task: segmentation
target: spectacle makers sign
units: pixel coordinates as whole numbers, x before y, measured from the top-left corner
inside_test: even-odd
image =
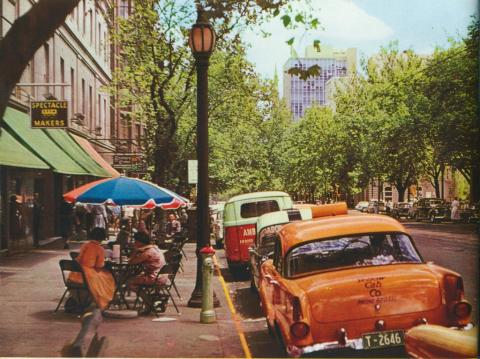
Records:
[[[68,101],[31,101],[31,128],[68,128]]]

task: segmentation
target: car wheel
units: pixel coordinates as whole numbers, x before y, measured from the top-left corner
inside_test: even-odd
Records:
[[[280,345],[282,350],[282,354],[287,357],[288,357],[288,354],[284,339],[280,329],[277,323],[275,323],[275,336]]]
[[[257,293],[258,295],[258,290],[255,284],[254,275],[251,271],[250,274],[251,278],[250,283],[250,291],[253,293]]]
[[[270,336],[274,338],[276,336],[275,333],[274,329],[270,326],[269,322],[266,318],[267,328],[268,332]]]

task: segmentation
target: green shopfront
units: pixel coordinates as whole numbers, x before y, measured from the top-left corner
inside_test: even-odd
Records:
[[[100,177],[111,177],[112,175],[91,157],[74,139],[68,132],[62,129],[31,129],[29,115],[14,109],[8,108],[5,114],[0,139],[0,251],[12,251],[21,250],[41,243],[46,239],[58,236],[59,232],[59,211],[63,193],[82,184]]]

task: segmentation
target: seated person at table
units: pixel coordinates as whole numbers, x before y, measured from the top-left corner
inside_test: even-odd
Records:
[[[172,238],[175,234],[180,233],[182,228],[180,223],[177,219],[175,215],[175,214],[172,213],[168,215],[168,221],[166,227],[166,237],[168,238]]]
[[[145,284],[149,285],[154,283],[157,277],[158,273],[166,263],[163,253],[155,244],[151,244],[148,234],[141,232],[137,232],[134,236],[135,244],[134,251],[129,259],[130,264],[143,264],[143,272],[134,278],[130,283],[130,288],[135,289],[140,285]],[[160,284],[165,284],[167,279],[165,275],[158,278]]]
[[[129,283],[129,288],[135,291],[138,291],[138,285],[153,285],[157,279],[157,284],[162,285],[166,283],[168,276],[164,275],[157,276],[159,272],[166,263],[163,253],[155,244],[151,244],[149,235],[140,231],[134,234],[135,244],[135,248],[133,253],[129,260],[129,264],[142,264],[143,268],[143,272],[132,279]],[[151,308],[153,303],[148,303],[149,299],[141,297],[147,307]]]
[[[100,243],[106,238],[105,229],[97,227],[91,230],[88,236],[90,241],[82,245],[80,252],[76,260],[81,266],[85,275],[91,295],[100,309],[105,309],[113,298],[115,289],[115,282],[111,272],[104,269],[105,250]],[[83,279],[81,273],[76,272],[72,272],[69,276],[68,280],[77,283],[82,283]]]

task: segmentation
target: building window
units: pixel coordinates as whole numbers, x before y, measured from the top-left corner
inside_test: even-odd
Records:
[[[101,96],[99,93],[97,96],[97,105],[96,103],[97,109],[97,118],[96,120],[97,126],[101,126],[102,122],[101,115],[102,114],[101,109]]]
[[[82,105],[81,110],[82,108],[82,113],[85,117],[86,112],[85,89],[85,81],[83,78],[81,81],[81,93]]]
[[[92,10],[89,10],[89,22],[90,40],[90,44],[93,44],[94,26],[93,23],[93,14]]]
[[[82,32],[84,36],[86,33],[86,18],[87,14],[86,9],[86,0],[83,0],[82,3],[82,10],[83,8],[82,14],[82,18],[83,30]]]
[[[70,98],[71,103],[72,113],[76,112],[75,111],[75,77],[74,70],[75,69],[71,68],[70,74],[70,78],[71,96],[71,100]]]
[[[47,84],[50,80],[50,67],[49,48],[49,44],[44,44],[44,53],[45,65],[44,79]]]
[[[60,79],[62,84],[65,83],[65,65],[64,60],[61,56],[60,59]],[[63,86],[61,86],[61,99],[64,100],[65,98],[65,87]]]
[[[384,190],[384,197],[385,201],[392,201],[392,187],[385,187]]]
[[[103,102],[104,103],[103,108],[103,126],[105,130],[104,130],[106,134],[107,115],[107,102],[105,98]]]
[[[101,38],[102,32],[101,25],[99,22],[98,27],[98,51],[100,56],[102,56],[102,43]]]
[[[15,8],[15,18],[21,17],[20,16],[20,0],[16,0],[15,2],[14,0]]]
[[[95,122],[93,116],[93,106],[94,108],[93,99],[93,91],[92,86],[89,86],[89,121],[93,128],[93,126]]]

